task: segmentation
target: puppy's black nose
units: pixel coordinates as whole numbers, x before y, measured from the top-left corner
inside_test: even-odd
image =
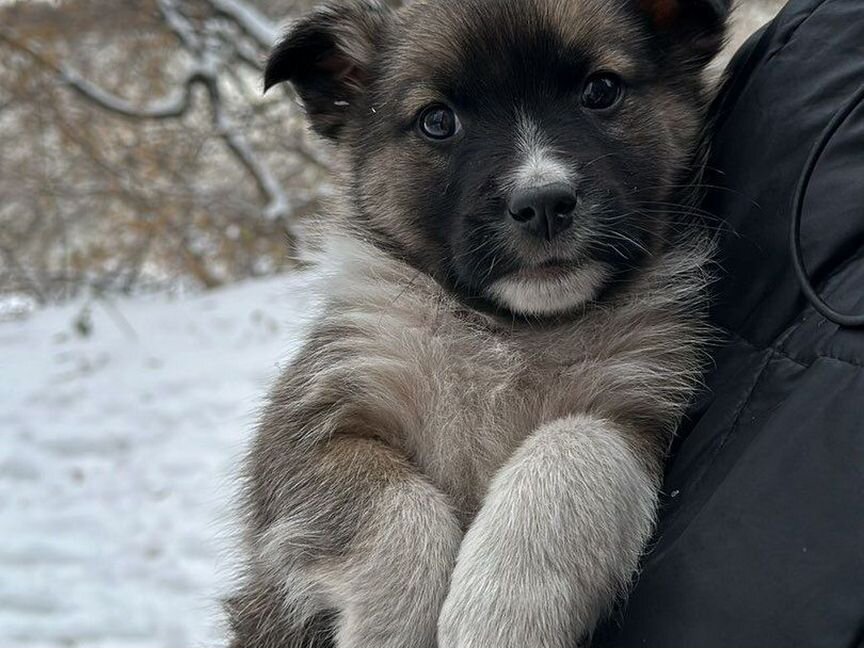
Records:
[[[576,194],[570,186],[562,183],[557,183],[538,187],[527,188],[515,191],[510,200],[509,211],[512,218],[529,234],[550,241],[556,236],[570,227],[573,222],[573,215],[577,205]]]

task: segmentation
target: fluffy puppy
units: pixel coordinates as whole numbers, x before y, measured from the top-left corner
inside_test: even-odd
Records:
[[[235,647],[442,648],[571,648],[586,638],[631,581],[653,524],[663,461],[673,431],[698,379],[708,246],[680,216],[693,179],[706,98],[702,72],[719,48],[729,7],[725,0],[421,0],[401,9],[364,2],[326,6],[295,23],[269,59],[265,84],[293,83],[315,130],[333,143],[342,166],[341,199],[320,221],[327,232],[325,305],[304,347],[271,392],[247,463],[246,490],[248,573],[229,608]]]

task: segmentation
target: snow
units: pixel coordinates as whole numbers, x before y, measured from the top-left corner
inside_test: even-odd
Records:
[[[4,648],[77,646],[123,648],[184,648],[221,645],[218,599],[230,582],[232,534],[230,503],[235,486],[231,480],[253,425],[255,410],[279,367],[295,349],[313,307],[305,274],[239,284],[220,291],[178,299],[162,295],[90,304],[89,336],[78,331],[89,327],[82,303],[36,311],[24,320],[0,321],[0,644]]]

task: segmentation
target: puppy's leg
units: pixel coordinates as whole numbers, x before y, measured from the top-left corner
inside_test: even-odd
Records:
[[[292,611],[295,627],[326,609],[336,610],[335,643],[340,648],[435,648],[436,626],[461,538],[460,527],[444,496],[410,465],[397,451],[375,440],[337,436],[320,447],[279,490],[281,513],[259,538],[260,564],[268,564],[269,578],[280,584],[287,597],[281,608]]]
[[[628,586],[653,525],[658,481],[612,423],[587,416],[565,418],[537,429],[495,477],[480,512],[462,542],[450,589],[439,622],[439,648],[572,648],[588,633],[618,595]]]

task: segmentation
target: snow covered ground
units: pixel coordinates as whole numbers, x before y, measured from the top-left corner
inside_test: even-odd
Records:
[[[220,291],[184,299],[155,296],[119,301],[112,307],[93,302],[89,336],[83,336],[72,323],[80,319],[82,303],[37,311],[25,320],[0,322],[0,648],[73,646],[187,648],[220,645],[217,597],[229,581],[231,476],[253,425],[254,412],[278,366],[293,350],[311,304],[305,288],[308,278],[302,274],[242,284]]]

